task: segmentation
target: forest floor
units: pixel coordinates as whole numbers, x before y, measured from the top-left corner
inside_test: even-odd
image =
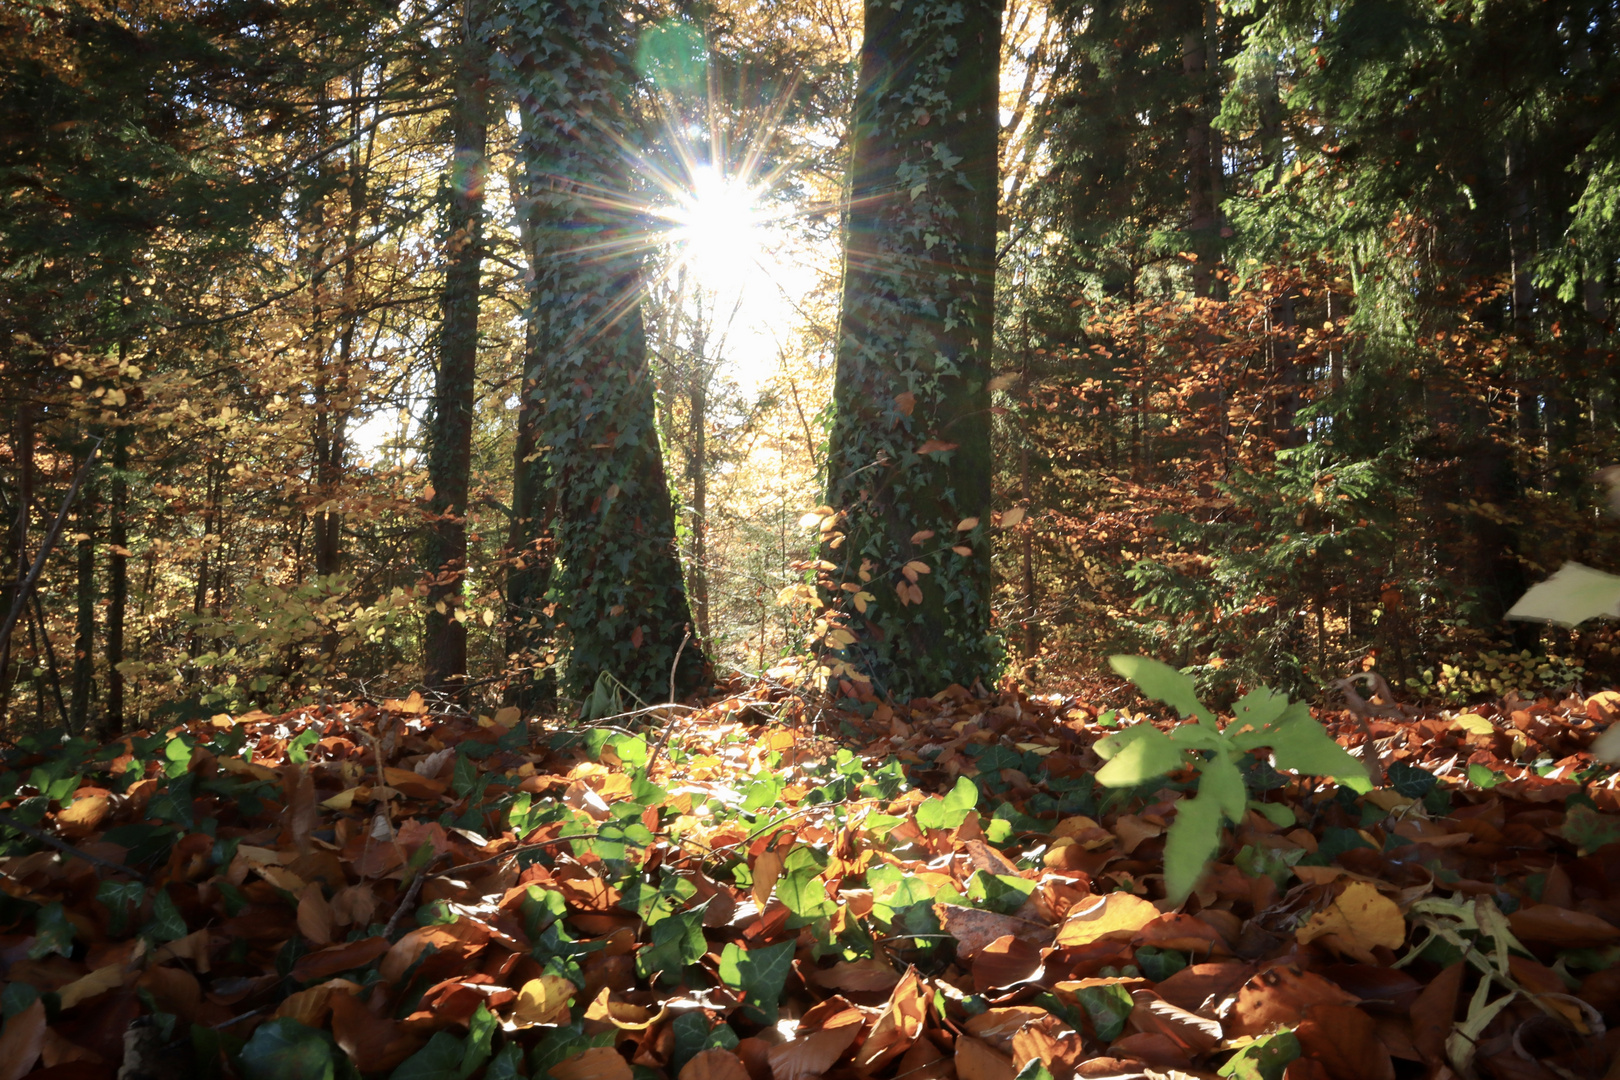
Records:
[[[81,743],[11,750],[0,786],[10,856],[0,862],[0,1079],[235,1076],[258,1080],[389,1074],[397,1080],[545,1077],[561,1080],[807,1080],[818,1077],[997,1080],[1188,1074],[1250,1080],[1384,1080],[1417,1076],[1620,1077],[1620,933],[1620,801],[1613,774],[1582,749],[1620,712],[1620,692],[1366,722],[1347,713],[1317,714],[1344,746],[1373,739],[1385,783],[1366,794],[1253,765],[1248,792],[1267,807],[1232,828],[1197,891],[1178,911],[1162,901],[1164,834],[1187,774],[1150,792],[1097,789],[1094,741],[1123,720],[1079,699],[951,691],[900,709],[871,702],[844,710],[783,689],[755,685],[693,707],[665,706],[592,727],[434,714],[418,697],[216,718],[98,748]]]

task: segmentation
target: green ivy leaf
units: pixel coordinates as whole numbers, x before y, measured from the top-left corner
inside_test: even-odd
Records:
[[[678,982],[685,967],[698,961],[708,950],[702,931],[703,906],[664,919],[650,928],[650,943],[639,950],[636,956],[637,973],[646,978],[660,976],[662,980],[671,983]]]
[[[1438,778],[1433,774],[1407,761],[1395,761],[1389,766],[1387,774],[1390,785],[1399,795],[1409,798],[1423,798],[1438,785]]]
[[[1301,1056],[1303,1049],[1292,1031],[1285,1029],[1243,1047],[1218,1070],[1218,1075],[1233,1080],[1281,1080],[1287,1065]]]
[[[335,1071],[334,1045],[326,1033],[306,1026],[290,1018],[278,1018],[266,1022],[257,1028],[242,1050],[239,1058],[240,1070],[245,1080],[287,1080],[293,1076],[303,1080],[333,1080]]]
[[[460,1068],[465,1055],[463,1040],[446,1031],[435,1033],[423,1047],[397,1067],[391,1075],[390,1080],[462,1080]],[[283,1076],[288,1077],[299,1074],[290,1073]]]
[[[35,916],[35,940],[28,950],[28,958],[37,960],[54,953],[66,957],[71,956],[75,929],[67,918],[62,903],[52,902],[41,907]]]
[[[709,1049],[733,1049],[739,1044],[739,1038],[729,1025],[723,1022],[712,1024],[707,1013],[700,1011],[681,1013],[672,1022],[674,1041],[669,1071],[678,1076],[685,1065],[696,1054]]]
[[[744,993],[743,1014],[755,1023],[772,1025],[778,1018],[778,999],[790,971],[796,943],[788,940],[777,945],[747,950],[729,942],[722,951],[719,968],[721,979],[726,985]]]
[[[1082,987],[1075,995],[1086,1013],[1099,1040],[1109,1043],[1121,1034],[1134,1007],[1134,1002],[1130,994],[1122,985],[1116,983],[1098,986]]]

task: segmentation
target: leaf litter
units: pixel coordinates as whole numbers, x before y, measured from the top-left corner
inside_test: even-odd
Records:
[[[1447,1076],[1527,1079],[1620,1076],[1620,1069],[1620,812],[1614,771],[1593,756],[1593,742],[1620,714],[1620,692],[1405,718],[1317,714],[1331,735],[1384,779],[1370,791],[1278,772],[1262,751],[1240,761],[1247,807],[1182,905],[1166,900],[1165,835],[1195,784],[1190,768],[1129,788],[1099,786],[1097,741],[1139,724],[1174,730],[1161,711],[1109,710],[1075,698],[950,691],[897,708],[844,689],[836,703],[760,684],[695,707],[644,711],[621,726],[543,726],[506,709],[489,718],[438,715],[417,696],[197,721],[106,746],[24,743],[4,756],[0,808],[0,1080],[118,1077],[120,1067],[166,1077],[624,1080],[1071,1080],[1076,1077],[1219,1076],[1242,1080],[1366,1080]]]

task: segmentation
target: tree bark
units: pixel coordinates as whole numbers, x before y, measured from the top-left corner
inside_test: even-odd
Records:
[[[429,580],[424,641],[424,684],[459,701],[467,678],[467,637],[463,590],[467,557],[467,527],[482,261],[488,77],[481,36],[482,8],[475,0],[464,0],[460,46],[456,51],[457,74],[451,108],[454,148],[448,220],[447,265],[441,309],[440,351],[430,426],[428,476],[432,488],[424,570]]]
[[[830,616],[820,638],[828,674],[870,680],[878,692],[902,699],[959,683],[992,682],[1002,662],[1002,645],[990,626],[991,455],[989,413],[998,178],[998,94],[1001,0],[868,0],[852,135],[853,151],[834,391],[836,416],[830,443],[828,503],[839,515],[823,558],[836,567],[824,593]]]
[[[640,303],[643,291],[641,249],[651,223],[631,207],[636,202],[623,147],[635,136],[626,109],[633,79],[634,27],[620,7],[605,0],[541,0],[514,23],[502,61],[521,110],[531,119],[519,136],[538,268],[531,305],[537,362],[525,376],[543,402],[540,442],[556,494],[555,532],[561,569],[558,592],[567,600],[567,692],[583,700],[603,677],[610,677],[644,701],[663,700],[673,679],[678,691],[695,687],[703,668],[701,649],[682,645],[692,624],[675,544],[674,516],[656,429],[655,401]]]

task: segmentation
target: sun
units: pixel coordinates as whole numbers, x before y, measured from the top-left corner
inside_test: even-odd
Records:
[[[761,253],[763,216],[757,203],[758,195],[742,179],[726,176],[711,166],[701,165],[691,170],[689,187],[680,194],[671,214],[674,226],[672,238],[678,246],[678,257],[690,270],[699,285],[719,296],[733,297],[744,290],[755,275]]]

